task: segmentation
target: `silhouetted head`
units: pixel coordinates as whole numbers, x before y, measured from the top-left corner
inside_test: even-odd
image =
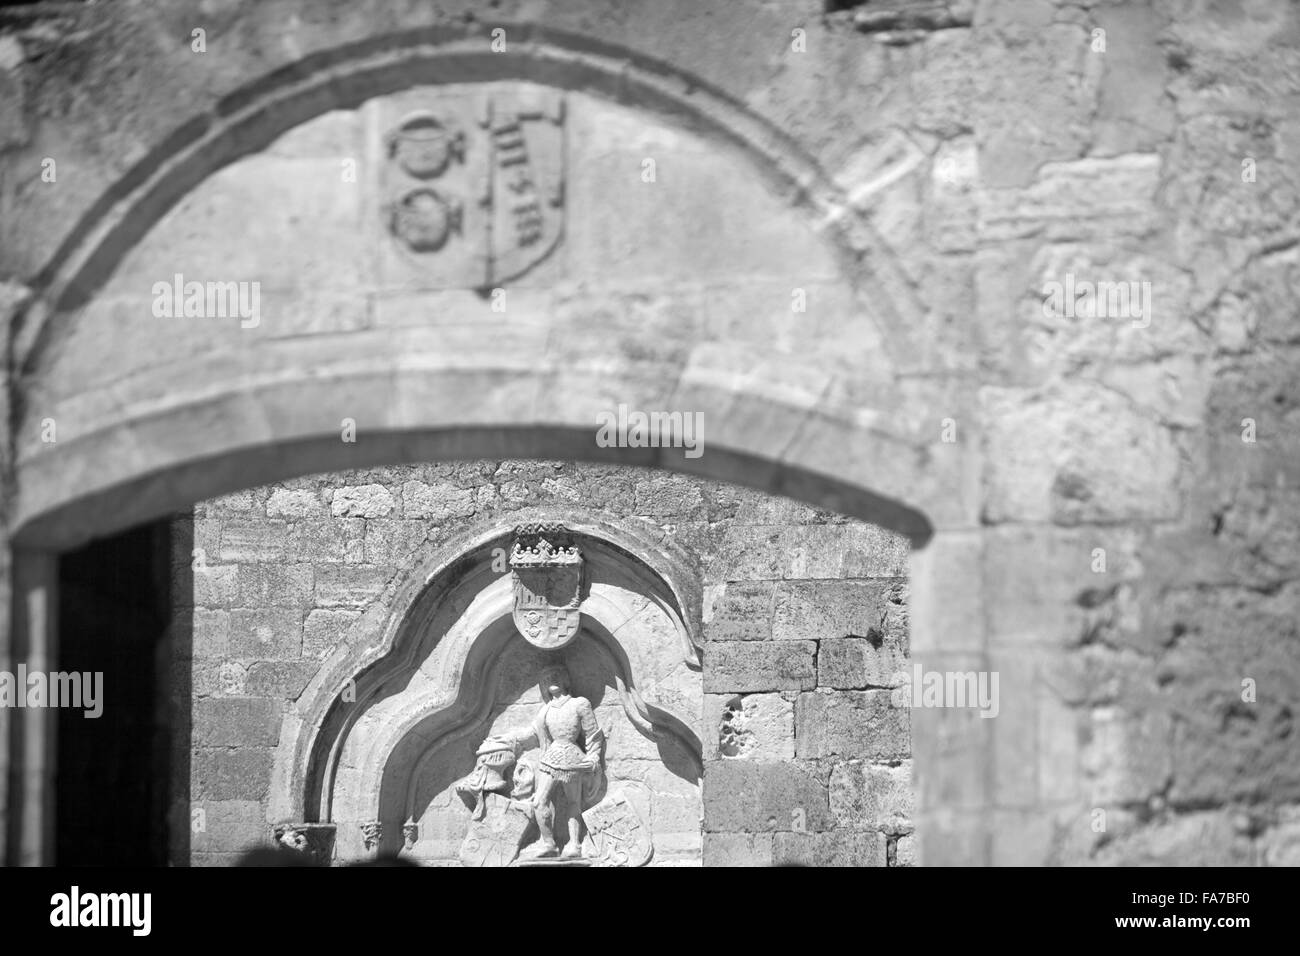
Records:
[[[572,682],[566,669],[560,665],[551,665],[544,669],[541,676],[540,687],[543,699],[548,702],[557,697],[570,695],[572,691]]]

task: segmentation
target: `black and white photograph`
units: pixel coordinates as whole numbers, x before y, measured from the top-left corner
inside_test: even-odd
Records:
[[[0,861],[36,902],[2,916],[18,930],[103,929],[102,939],[196,933],[197,897],[274,886],[328,943],[330,900],[377,890],[407,919],[454,886],[476,901],[565,893],[577,927],[616,919],[597,898],[633,886],[711,897],[684,869],[724,867],[738,883],[827,901],[852,887],[902,914],[928,897],[993,911],[1009,898],[1054,936],[1078,920],[1110,939],[1248,941],[1267,869],[1300,865],[1300,4],[1293,0],[46,0],[0,4]],[[248,926],[285,921],[267,889]],[[601,880],[569,870],[644,869]],[[928,873],[993,867],[989,878]],[[566,872],[474,875],[481,868]]]

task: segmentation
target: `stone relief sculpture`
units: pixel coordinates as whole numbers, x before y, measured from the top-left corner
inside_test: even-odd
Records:
[[[565,168],[564,95],[552,90],[497,86],[470,96],[447,97],[428,89],[417,95],[420,107],[397,119],[384,139],[384,207],[391,235],[414,255],[419,268],[427,277],[488,289],[519,276],[546,258],[562,239],[564,219]]]
[[[571,533],[564,525],[554,522],[519,525],[515,530],[515,541],[508,559],[512,574],[515,603],[513,617],[517,630],[530,644],[545,650],[559,649],[571,642],[579,632],[584,558]]]
[[[587,698],[572,695],[572,681],[565,667],[555,665],[544,669],[540,683],[544,703],[528,728],[488,737],[477,750],[475,769],[454,786],[471,810],[471,827],[459,855],[464,865],[548,865],[640,865],[649,861],[653,847],[644,823],[621,791],[607,796],[604,766],[605,735]],[[534,766],[519,755],[534,746],[541,751]],[[521,849],[532,823],[538,835],[537,842]],[[591,846],[591,855],[584,854],[584,835]]]

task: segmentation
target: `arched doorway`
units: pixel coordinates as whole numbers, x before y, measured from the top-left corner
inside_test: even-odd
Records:
[[[900,531],[922,546],[938,528],[966,527],[973,519],[969,460],[930,427],[954,401],[950,387],[901,382],[895,370],[907,325],[879,280],[891,268],[886,254],[859,268],[871,230],[848,227],[846,206],[789,143],[746,111],[626,70],[617,56],[559,50],[567,66],[539,77],[534,57],[487,59],[482,53],[405,37],[411,46],[400,68],[357,52],[235,101],[227,118],[147,159],[125,187],[130,198],[99,211],[25,320],[22,334],[15,519],[17,655],[42,660],[52,592],[51,553],[207,496],[290,475],[402,461],[491,456],[573,458],[657,465],[788,494]],[[506,281],[504,311],[480,282],[452,280],[390,246],[402,240],[382,213],[385,117],[411,98],[443,103],[537,97],[549,84],[563,96],[566,213],[560,250]],[[251,254],[262,287],[278,318],[224,323],[157,310],[159,276],[218,274],[236,248]],[[599,417],[624,407],[692,414],[708,409],[708,448],[697,458],[681,448],[596,442]],[[20,830],[33,833],[48,765],[37,758],[45,733],[33,717],[22,732]],[[238,228],[275,205],[264,200],[279,188],[324,189],[254,235]],[[613,204],[630,241],[619,247],[582,217],[583,204]],[[448,64],[492,64],[481,84],[427,85],[450,80]],[[370,177],[348,183],[346,160],[358,158]],[[39,859],[42,840],[31,836],[22,855]],[[322,282],[311,295],[302,277]]]

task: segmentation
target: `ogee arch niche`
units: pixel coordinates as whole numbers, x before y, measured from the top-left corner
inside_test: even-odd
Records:
[[[517,546],[519,535],[490,539],[426,585],[436,608],[411,607],[419,623],[398,625],[405,633],[388,655],[400,661],[393,667],[383,658],[356,679],[358,713],[330,748],[337,762],[324,770],[333,783],[324,814],[336,830],[339,859],[360,859],[372,853],[403,853],[425,863],[457,863],[472,823],[470,810],[485,810],[455,786],[475,770],[476,752],[489,737],[530,728],[542,705],[539,684],[547,667],[563,666],[572,682],[572,695],[589,701],[602,744],[592,776],[600,778],[591,802],[616,807],[625,824],[642,830],[635,838],[650,842],[658,862],[698,862],[701,856],[702,686],[699,655],[668,586],[651,567],[609,542],[559,526],[582,561],[578,582],[581,625],[562,648],[541,648],[523,639],[515,617],[517,573],[501,567],[500,554]],[[535,742],[510,756],[531,773],[542,755]],[[515,835],[528,845],[536,832]],[[599,848],[588,845],[587,856],[599,856]],[[483,799],[501,802],[499,792]]]

